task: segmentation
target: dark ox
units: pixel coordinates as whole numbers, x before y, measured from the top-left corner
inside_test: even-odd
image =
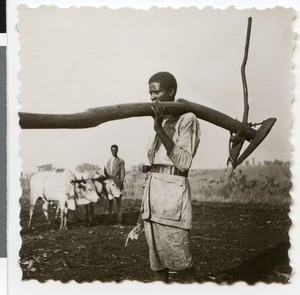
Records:
[[[85,217],[85,223],[86,225],[88,221],[91,224],[93,216],[95,202],[99,201],[100,199],[98,193],[94,184],[92,180],[90,179],[82,179],[78,180],[76,177],[74,181],[72,181],[75,185],[75,197],[72,205],[70,209],[75,211],[75,217],[77,221],[77,211],[79,206],[84,206],[86,212]],[[88,197],[91,193],[92,191],[93,193],[93,198]],[[59,207],[57,209],[59,212]]]
[[[122,192],[119,185],[117,181],[107,175],[105,176],[101,175],[97,173],[90,178],[92,182],[99,197],[105,199],[105,203],[104,207],[106,208],[107,207],[107,203],[113,201],[114,199],[117,200],[117,209],[118,213],[121,210],[120,201],[123,197]],[[93,219],[94,207],[94,203],[92,202],[88,204],[85,204],[86,215],[85,219],[86,223],[87,221],[91,224]],[[111,218],[112,213],[109,209],[109,221]]]

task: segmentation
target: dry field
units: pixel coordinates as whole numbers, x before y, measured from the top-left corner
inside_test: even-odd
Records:
[[[193,228],[191,232],[192,248],[198,282],[213,281],[220,284],[229,284],[239,281],[245,281],[250,284],[262,281],[268,283],[287,283],[291,272],[288,255],[289,243],[288,233],[291,222],[288,216],[290,199],[288,192],[290,187],[290,175],[287,167],[279,167],[258,166],[256,167],[241,167],[231,184],[222,182],[223,170],[192,171],[190,177],[194,200],[193,205],[194,219]],[[123,212],[124,230],[114,225],[104,225],[107,216],[101,202],[96,204],[94,224],[90,227],[84,226],[84,211],[81,207],[78,213],[79,220],[76,224],[71,212],[69,218],[69,231],[59,232],[59,222],[54,220],[54,208],[50,209],[51,226],[48,225],[42,212],[41,201],[37,203],[33,218],[33,229],[29,232],[26,227],[29,216],[28,180],[22,180],[24,193],[20,200],[21,210],[20,214],[21,234],[23,243],[20,252],[20,265],[23,271],[23,280],[33,279],[45,282],[50,279],[64,281],[75,280],[79,282],[96,280],[105,282],[110,281],[134,280],[150,282],[152,278],[148,262],[148,250],[144,235],[138,240],[131,243],[128,247],[124,247],[127,234],[135,224],[138,216],[144,175],[130,173],[127,178],[126,186],[127,196],[124,201]],[[176,283],[176,273],[170,278]]]
[[[290,171],[288,166],[270,165],[263,165],[261,166],[242,166],[237,168],[232,178],[226,181],[224,180],[225,170],[221,169],[211,170],[192,170],[189,175],[189,179],[191,187],[192,195],[193,200],[199,202],[209,202],[238,203],[247,204],[247,203],[276,205],[289,204],[290,200],[289,190],[291,189],[291,178]],[[141,199],[144,180],[144,175],[138,171],[127,173],[126,182],[126,190],[128,198],[137,199]]]

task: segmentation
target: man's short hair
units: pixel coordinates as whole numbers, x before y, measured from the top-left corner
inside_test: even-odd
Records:
[[[159,82],[161,87],[167,91],[173,89],[174,91],[174,96],[176,95],[177,89],[177,82],[175,78],[171,73],[167,72],[159,72],[155,74],[149,79],[148,85],[149,84],[155,82]]]
[[[118,151],[118,146],[115,144],[114,143],[111,147],[111,149],[116,148]]]

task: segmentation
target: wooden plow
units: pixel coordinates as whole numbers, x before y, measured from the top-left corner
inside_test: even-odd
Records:
[[[231,175],[233,170],[239,165],[255,150],[268,134],[276,121],[276,118],[269,118],[260,123],[248,123],[249,106],[248,101],[248,92],[245,71],[248,55],[252,19],[249,17],[244,58],[241,69],[242,77],[244,100],[244,112],[242,122],[238,121],[223,113],[199,104],[182,99],[172,102],[162,102],[165,115],[180,115],[189,112],[194,113],[199,119],[204,120],[227,130],[230,131],[229,150],[229,156],[227,163],[230,171],[228,175]],[[40,114],[19,112],[20,119],[19,124],[22,129],[78,129],[95,127],[106,122],[134,117],[153,116],[153,112],[151,108],[152,103],[132,103],[130,104],[124,104],[93,108],[89,109],[85,112],[70,114]],[[245,141],[249,142],[248,146],[240,156],[240,152]],[[258,125],[260,125],[259,129],[253,129]]]

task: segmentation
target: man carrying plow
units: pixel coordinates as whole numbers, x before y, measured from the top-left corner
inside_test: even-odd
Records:
[[[151,164],[144,191],[141,209],[141,216],[149,249],[150,266],[154,273],[154,280],[168,282],[168,270],[177,271],[180,282],[193,282],[195,275],[190,247],[190,238],[189,234],[192,224],[191,192],[188,179],[188,172],[199,144],[200,132],[198,120],[192,112],[177,116],[165,115],[161,102],[171,102],[175,100],[177,82],[173,75],[167,72],[159,72],[151,77],[149,81],[149,91],[153,104],[152,108],[154,112],[154,127],[155,135],[148,149],[148,157]]]

